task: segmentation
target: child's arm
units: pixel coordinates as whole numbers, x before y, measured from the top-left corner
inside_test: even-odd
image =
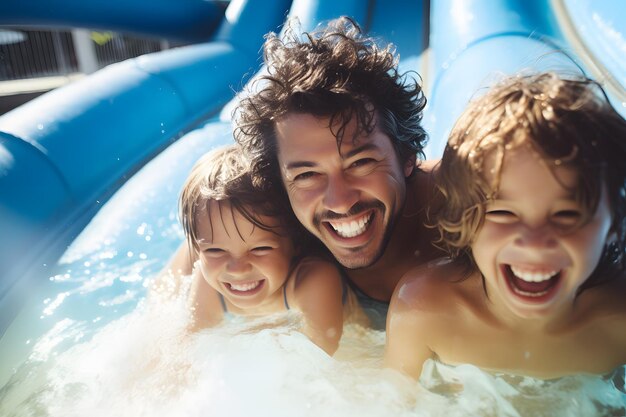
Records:
[[[170,259],[167,264],[158,274],[151,284],[149,290],[149,297],[169,297],[179,295],[181,286],[181,277],[190,275],[192,273],[195,255],[190,253],[188,244],[184,242],[179,247],[174,255]]]
[[[190,252],[189,244],[187,242],[183,242],[179,247],[176,252],[168,262],[163,271],[167,273],[180,276],[180,275],[184,276],[189,275],[192,273],[193,268],[196,258],[195,254],[191,253]]]
[[[392,297],[387,317],[386,342],[384,361],[386,366],[400,371],[416,379],[420,377],[424,362],[428,359],[434,357],[434,352],[429,348],[427,340],[430,327],[434,323],[429,323],[432,319],[431,315],[421,309],[423,300],[427,292],[422,277],[409,273],[397,286]]]
[[[192,281],[188,297],[188,304],[191,315],[191,323],[189,327],[189,331],[195,331],[214,326],[220,323],[223,317],[223,313],[218,292],[208,284],[204,278],[199,267],[194,267],[192,275]]]
[[[294,299],[295,303],[304,316],[305,322],[303,333],[309,337],[312,341],[331,355],[337,350],[343,329],[343,293],[344,289],[340,273],[336,266],[326,261],[317,259],[302,261],[296,272],[294,287]]]

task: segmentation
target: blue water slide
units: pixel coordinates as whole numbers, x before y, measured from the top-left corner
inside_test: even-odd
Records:
[[[192,42],[204,41],[209,39],[221,21],[228,2],[197,0],[135,0],[131,1],[115,0],[66,0],[60,1],[24,0],[3,0],[0,4],[0,24],[20,26],[59,27],[83,27],[94,29],[110,30]]]
[[[350,15],[373,35],[396,44],[401,57],[401,69],[421,73],[429,102],[424,121],[430,136],[427,156],[439,157],[451,125],[473,94],[502,74],[511,74],[529,68],[580,71],[579,66],[592,75],[608,73],[616,80],[611,93],[617,104],[622,104],[624,58],[613,58],[599,70],[589,64],[599,62],[598,56],[587,56],[582,45],[602,55],[609,53],[588,45],[588,39],[573,28],[584,25],[593,33],[598,14],[607,18],[607,11],[590,1],[456,0],[419,1],[399,0],[299,0],[245,1],[233,0],[221,14],[221,20],[210,35],[201,34],[207,42],[132,59],[106,68],[78,82],[52,92],[0,117],[0,298],[0,334],[14,316],[22,293],[15,288],[50,276],[61,253],[119,187],[157,154],[166,159],[178,158],[179,144],[191,143],[213,126],[228,126],[228,110],[220,120],[217,115],[259,65],[262,34],[279,28],[286,16],[299,18],[303,29],[312,29],[317,23],[341,15]],[[72,8],[75,1],[67,0],[54,14],[40,13],[47,1],[5,0],[0,7],[0,24],[26,22],[29,6],[33,11],[33,24],[47,23],[59,26],[102,26],[93,19],[101,10],[112,30],[132,26],[136,33],[186,36],[178,23],[169,30],[155,22],[145,28],[135,21],[139,4],[157,21],[166,19],[173,1],[135,2],[122,12],[113,12],[110,2],[91,1]],[[199,11],[197,1],[177,0],[182,13],[192,11],[209,22],[217,9]],[[602,38],[603,45],[623,47],[614,34],[624,36],[623,26],[604,21],[602,25],[617,29]],[[153,172],[170,169],[165,165],[153,167]],[[231,141],[230,136],[221,134],[221,142]],[[64,7],[73,10],[66,21]],[[572,32],[581,36],[578,42]]]
[[[577,69],[560,31],[549,0],[538,0],[530,2],[522,0],[497,1],[477,0],[462,2],[451,0],[432,2],[431,17],[431,70],[434,76],[429,81],[431,110],[426,121],[431,139],[427,151],[429,157],[440,155],[445,145],[445,139],[452,125],[467,102],[481,86],[487,86],[496,80],[499,74],[510,74],[525,70],[572,68]]]
[[[457,1],[453,0],[431,1],[430,60],[426,72],[429,76],[426,87],[431,104],[425,122],[431,139],[426,151],[428,157],[439,157],[445,145],[446,138],[454,122],[471,97],[503,75],[529,71],[554,70],[566,73],[583,73],[602,81],[619,111],[626,115],[626,5],[622,2],[599,2],[588,0],[502,0],[498,1],[482,0]]]

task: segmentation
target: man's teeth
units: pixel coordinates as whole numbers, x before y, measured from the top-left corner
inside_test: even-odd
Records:
[[[230,284],[231,289],[238,291],[248,291],[252,290],[256,288],[260,285],[261,281],[257,281],[253,282],[245,283],[241,284],[231,283]]]
[[[539,271],[527,271],[522,269],[518,267],[510,266],[511,270],[516,277],[527,282],[542,282],[550,279],[559,273],[559,270],[538,272]]]
[[[364,216],[357,220],[346,222],[328,222],[340,237],[349,238],[357,236],[365,232],[366,226],[369,222],[371,217],[371,213],[370,215]]]

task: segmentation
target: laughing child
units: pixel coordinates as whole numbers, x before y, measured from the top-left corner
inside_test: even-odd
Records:
[[[347,308],[348,290],[336,266],[323,258],[305,255],[306,234],[300,232],[299,224],[291,212],[288,203],[281,205],[280,201],[251,176],[241,150],[234,146],[228,146],[208,153],[197,162],[184,184],[179,203],[180,217],[186,237],[195,261],[189,297],[192,313],[194,330],[217,325],[227,314],[256,316],[291,310],[301,311],[304,319],[303,333],[329,354],[334,354],[342,333],[344,312]]]
[[[469,363],[488,370],[548,378],[580,373],[605,374],[626,363],[626,282],[625,278],[626,204],[626,121],[612,108],[599,84],[586,78],[565,78],[552,73],[511,77],[470,104],[453,129],[437,173],[437,182],[445,200],[436,220],[441,239],[451,258],[413,269],[401,280],[392,299],[387,327],[386,364],[418,379],[424,363],[429,357],[450,364]]]

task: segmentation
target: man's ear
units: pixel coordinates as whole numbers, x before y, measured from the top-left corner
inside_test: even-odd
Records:
[[[413,173],[416,168],[416,155],[412,153],[407,159],[404,164],[404,167],[403,167],[405,178],[407,178]]]

